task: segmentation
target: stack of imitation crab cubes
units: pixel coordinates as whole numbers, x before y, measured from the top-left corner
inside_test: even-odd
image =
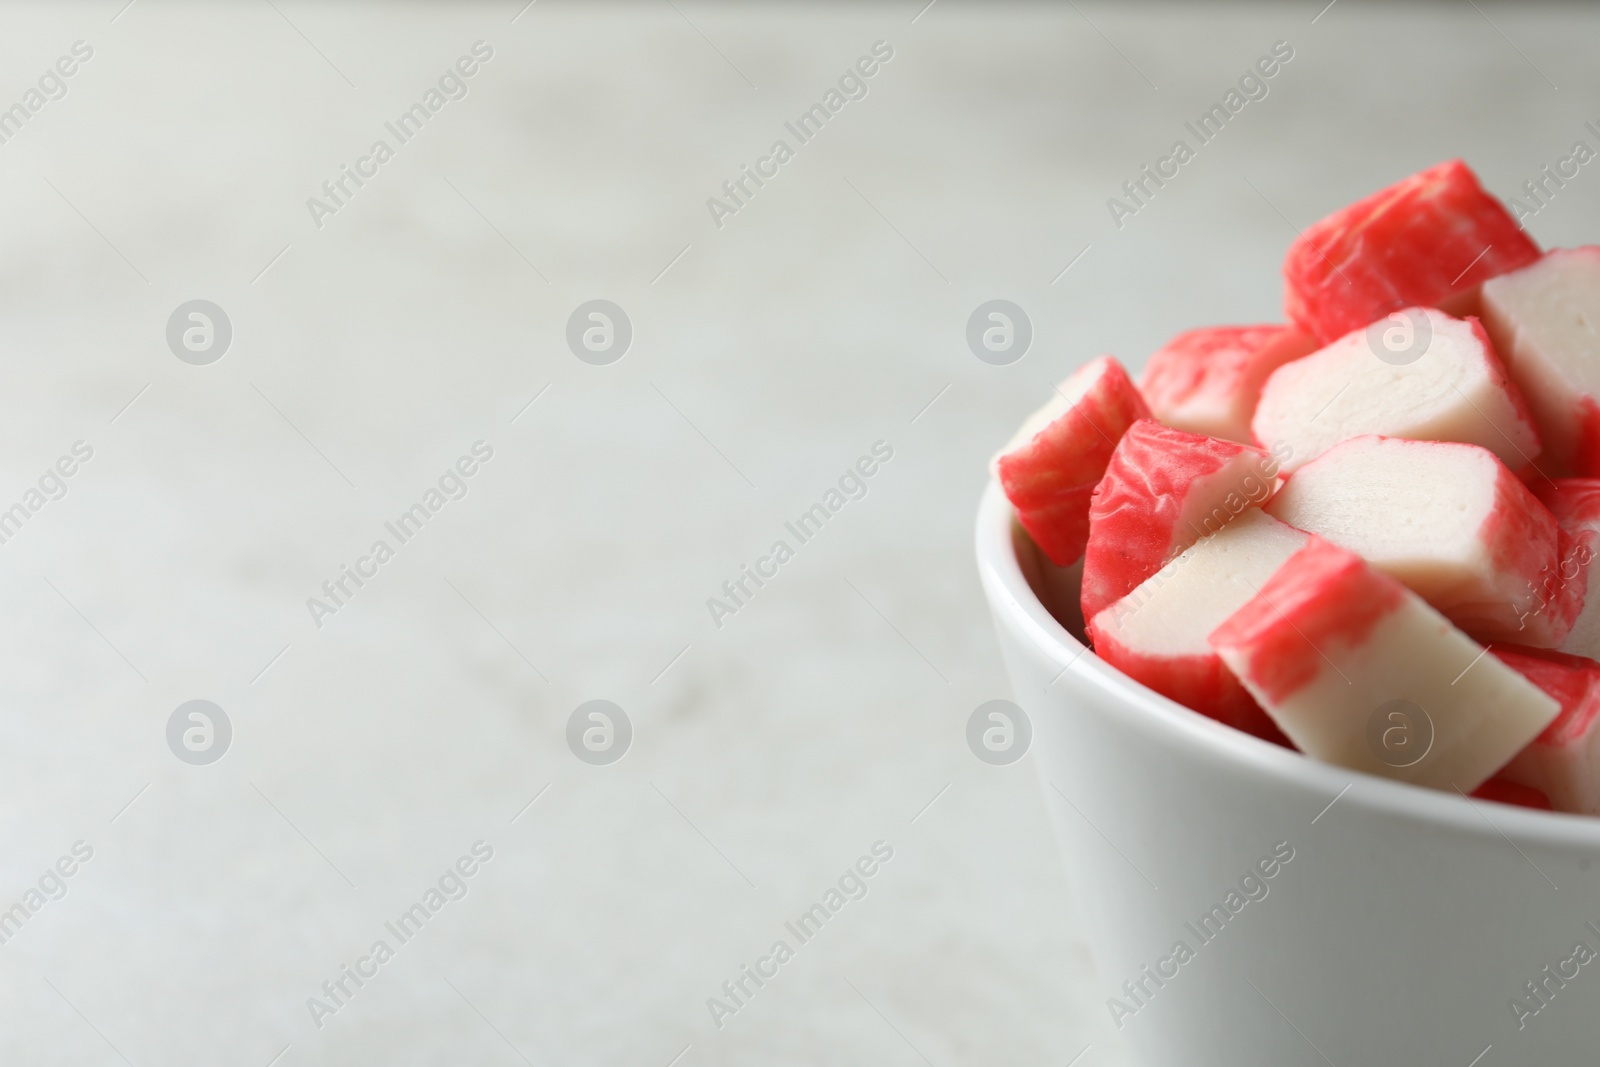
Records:
[[[1542,252],[1462,161],[1447,162],[1410,177],[1311,226],[1291,245],[1285,264],[1287,325],[1214,326],[1183,332],[1150,357],[1138,386],[1112,357],[1100,357],[1070,376],[995,459],[994,470],[1023,528],[1054,567],[1052,583],[1079,580],[1085,631],[1098,657],[1154,691],[1231,726],[1330,763],[1449,791],[1559,811],[1600,814],[1600,465],[1600,246]]]

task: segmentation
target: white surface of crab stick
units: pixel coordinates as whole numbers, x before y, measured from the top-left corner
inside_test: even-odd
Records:
[[[1600,246],[1550,251],[1535,263],[1486,282],[1482,291],[1483,319],[1496,347],[1526,397],[1542,431],[1548,461],[1539,465],[1548,475],[1600,476],[1600,305]]]
[[[1265,510],[1284,522],[1348,548],[1403,583],[1476,638],[1556,648],[1567,635],[1579,610],[1574,587],[1547,603],[1540,603],[1537,583],[1558,566],[1560,541],[1554,517],[1490,451],[1468,444],[1362,437],[1341,443],[1292,475]]]
[[[1512,469],[1520,469],[1538,457],[1541,443],[1531,413],[1476,320],[1461,320],[1430,308],[1411,308],[1347,335],[1301,359],[1283,365],[1266,380],[1251,425],[1256,442],[1290,446],[1284,469],[1292,471],[1344,439],[1367,434],[1477,444],[1495,453]]]
[[[1314,537],[1263,585],[1259,593],[1214,631],[1208,639],[1229,668],[1304,753],[1333,764],[1441,789],[1470,792],[1491,776],[1557,717],[1559,703],[1491,655],[1410,591],[1351,552]]]
[[[1087,629],[1095,651],[1101,658],[1142,684],[1200,713],[1259,736],[1277,740],[1279,732],[1206,641],[1210,632],[1254,595],[1283,562],[1303,545],[1307,536],[1251,507],[1216,533],[1197,542],[1116,603],[1095,614]]]

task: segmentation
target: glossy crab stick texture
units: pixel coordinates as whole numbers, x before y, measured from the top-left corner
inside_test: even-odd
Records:
[[[1498,352],[1523,391],[1543,433],[1547,461],[1539,466],[1549,475],[1600,476],[1600,304],[1600,247],[1587,247],[1552,251],[1536,262],[1484,284],[1481,313]]]
[[[1131,423],[1149,416],[1148,408],[1124,369],[1112,357],[1103,356],[1085,365],[1058,386],[1055,398],[1028,418],[1014,437],[993,460],[993,469],[1021,524],[1053,563],[1066,567],[1081,558],[1087,539],[1091,495],[1104,472],[1118,441]]]
[[[1542,792],[1555,810],[1585,814],[1600,814],[1600,665],[1587,658],[1543,650],[1497,646],[1491,652],[1560,704],[1559,715],[1500,771],[1498,777]]]
[[[1541,252],[1499,201],[1486,193],[1471,170],[1458,159],[1426,169],[1326,217],[1306,229],[1290,247],[1284,266],[1287,317],[1324,344],[1402,308],[1423,305],[1459,312],[1474,311],[1478,288],[1488,279],[1534,262]]]
[[[1487,448],[1513,469],[1522,468],[1540,453],[1540,439],[1528,407],[1491,346],[1487,335],[1477,320],[1460,320],[1433,309],[1409,308],[1349,334],[1310,355],[1278,368],[1264,385],[1251,427],[1258,442],[1287,445],[1286,471],[1305,464],[1340,441],[1365,434],[1474,444]]]
[[[1416,592],[1455,623],[1481,640],[1504,640],[1541,647],[1556,647],[1567,635],[1580,608],[1577,591],[1569,585],[1547,604],[1540,605],[1537,582],[1558,566],[1560,544],[1556,522],[1547,509],[1491,452],[1473,445],[1367,436],[1344,441],[1293,474],[1266,507],[1278,519],[1353,551]]]
[[[1209,644],[1290,739],[1306,754],[1340,766],[1442,789],[1469,792],[1482,784],[1558,716],[1559,703],[1478,645],[1416,595],[1351,552],[1314,536],[1264,583],[1257,594],[1209,635]]]
[[[1243,443],[1252,443],[1250,424],[1263,383],[1279,366],[1313,352],[1317,342],[1292,327],[1275,325],[1211,326],[1181,333],[1150,356],[1138,385],[1155,418],[1173,428]]]
[[[1214,534],[1200,540],[1114,604],[1099,611],[1088,623],[1088,632],[1098,657],[1150,688],[1201,713],[1258,736],[1276,740],[1282,737],[1248,692],[1239,684],[1207,641],[1208,634],[1254,595],[1275,571],[1306,542],[1306,536],[1252,507]]]
[[[1536,496],[1550,511],[1560,530],[1559,560],[1555,568],[1541,575],[1535,587],[1537,601],[1533,611],[1547,610],[1547,606],[1569,598],[1578,601],[1580,608],[1572,627],[1558,647],[1561,651],[1591,658],[1600,658],[1600,583],[1594,583],[1595,596],[1589,595],[1594,576],[1590,568],[1600,551],[1600,479],[1577,478],[1551,480],[1531,479],[1531,487]]]
[[[1203,536],[1216,532],[1247,509],[1264,503],[1274,491],[1279,462],[1262,449],[1167,427],[1148,419],[1134,423],[1120,441],[1091,500],[1089,537],[1085,553],[1082,586],[1082,608],[1086,620],[1126,595]]]

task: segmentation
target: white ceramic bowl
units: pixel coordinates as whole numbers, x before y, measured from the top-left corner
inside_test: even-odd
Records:
[[[1107,1011],[1138,1060],[1149,1067],[1372,1067],[1575,1065],[1600,1058],[1600,820],[1525,810],[1431,791],[1321,764],[1218,724],[1141,686],[1096,658],[1040,601],[1053,593],[998,486],[991,484],[979,508],[977,561],[1017,700],[1032,721],[1032,749],[1076,901],[1105,989]]]

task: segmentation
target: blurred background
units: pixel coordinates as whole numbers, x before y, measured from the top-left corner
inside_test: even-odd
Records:
[[[0,10],[0,344],[0,702],[0,1062],[24,1064],[993,1064],[1124,1065],[1028,757],[1000,767],[976,759],[964,732],[976,706],[1009,695],[971,560],[970,531],[988,457],[1069,370],[1105,351],[1135,367],[1170,334],[1199,324],[1280,320],[1279,260],[1299,227],[1410,172],[1459,155],[1503,198],[1600,135],[1599,12],[1506,3],[998,4],[946,0],[844,5],[707,3],[201,4],[109,0]],[[1525,222],[1544,245],[1588,243],[1600,232],[1600,170],[1587,164]],[[1020,307],[1032,337],[1000,363],[974,355],[967,320],[991,299]],[[1274,53],[1278,68],[1204,145],[1187,128]],[[1122,189],[1183,139],[1195,155],[1136,200]],[[786,928],[832,890],[844,904],[806,940]],[[785,527],[820,502],[832,517],[803,543]],[[839,480],[878,447],[871,478]]]

